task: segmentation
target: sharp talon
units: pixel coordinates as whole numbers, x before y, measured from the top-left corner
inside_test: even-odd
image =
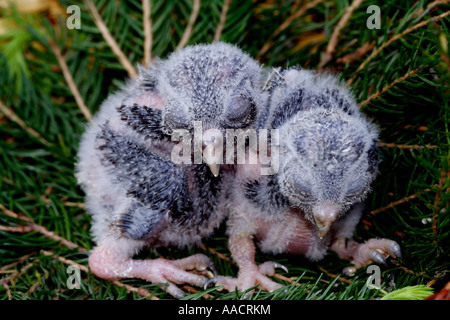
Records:
[[[214,287],[218,279],[215,277],[213,278],[212,278],[206,281],[206,282],[203,287],[204,290]],[[213,286],[210,285],[213,284]]]
[[[213,276],[213,279],[216,278],[216,277],[218,274],[216,269],[213,263],[211,261],[211,263],[208,267],[208,269],[212,272]]]
[[[349,277],[353,277],[354,276],[356,272],[356,268],[354,267],[345,267],[343,270],[343,274]]]
[[[375,250],[372,250],[370,254],[372,260],[377,263],[379,264],[386,265],[386,262],[382,254],[379,252]]]
[[[400,246],[396,243],[393,243],[391,247],[391,250],[394,255],[395,255],[394,258],[401,258],[402,256],[401,250]]]
[[[282,269],[285,273],[289,273],[288,268],[285,266],[281,264],[277,263],[275,263],[274,266],[275,268]]]

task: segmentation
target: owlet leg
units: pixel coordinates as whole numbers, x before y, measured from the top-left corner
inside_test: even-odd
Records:
[[[193,255],[189,257],[173,261],[160,258],[152,260],[140,260],[132,259],[130,253],[114,248],[111,244],[105,245],[99,244],[91,253],[89,260],[89,265],[92,272],[99,277],[108,280],[117,280],[125,278],[138,278],[143,279],[152,283],[169,283],[165,289],[168,293],[177,298],[183,297],[186,294],[174,284],[187,284],[202,287],[209,279],[205,276],[189,272],[192,271],[204,272],[209,268],[214,270],[213,265],[209,258],[204,255],[200,254]]]

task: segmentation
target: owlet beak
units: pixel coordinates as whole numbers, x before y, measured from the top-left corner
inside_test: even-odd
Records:
[[[212,174],[216,177],[219,175],[219,165],[213,161],[215,161],[215,158],[211,147],[210,149],[205,148],[205,149],[203,152],[203,156],[204,160],[207,164]]]
[[[203,135],[203,158],[205,162],[209,167],[212,174],[216,177],[219,175],[219,164],[223,164],[223,139],[222,134],[219,130],[213,129],[207,129]]]
[[[317,229],[319,237],[322,239],[327,235],[335,221],[336,221],[339,215],[339,207],[333,204],[326,204],[320,205],[313,208],[313,215],[314,219]]]

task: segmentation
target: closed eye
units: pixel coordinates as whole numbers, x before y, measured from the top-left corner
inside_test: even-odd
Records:
[[[366,188],[366,184],[364,181],[356,180],[354,181],[352,181],[347,187],[347,196],[351,196],[350,197],[354,196],[358,196],[364,193],[364,192]]]
[[[249,126],[255,119],[257,115],[257,109],[255,103],[251,99],[241,95],[239,95],[232,99],[230,104],[227,110],[226,121],[228,126],[232,128],[241,128]]]
[[[294,176],[293,186],[296,194],[305,199],[310,198],[311,196],[312,191],[310,187],[307,182],[308,181],[304,181],[299,175],[295,177]]]

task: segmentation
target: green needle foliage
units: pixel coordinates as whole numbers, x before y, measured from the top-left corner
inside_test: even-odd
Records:
[[[203,0],[186,44],[211,43],[221,20],[222,8],[229,5],[219,39],[236,44],[267,66],[298,66],[341,74],[342,81],[348,81],[363,109],[380,127],[383,159],[379,177],[367,202],[366,214],[354,235],[361,242],[373,237],[394,239],[403,250],[403,258],[389,260],[387,265],[381,267],[381,288],[375,289],[367,285],[366,269],[359,270],[354,278],[346,278],[340,273],[349,263],[331,253],[322,261],[313,263],[300,256],[267,256],[258,252],[257,263],[272,259],[288,267],[289,271],[274,279],[288,286],[271,294],[256,290],[250,299],[261,300],[352,299],[422,299],[431,294],[423,284],[438,292],[448,280],[450,239],[449,106],[450,57],[448,44],[450,23],[448,1],[363,1],[347,16],[347,10],[354,1]],[[0,299],[172,299],[160,286],[136,279],[125,279],[120,284],[100,279],[88,272],[88,252],[94,245],[90,236],[90,219],[83,207],[84,196],[74,177],[74,164],[79,142],[87,122],[52,47],[58,47],[84,104],[93,115],[103,100],[126,81],[129,74],[100,31],[85,1],[60,0],[47,10],[25,13],[13,7],[1,8],[0,25],[8,25],[0,33]],[[124,1],[93,1],[110,33],[132,65],[143,64],[145,39],[142,2],[138,0]],[[190,0],[166,1],[151,0],[152,40],[152,57],[165,57],[176,49],[184,35],[195,6]],[[139,258],[180,258],[199,252],[210,256],[221,275],[237,276],[237,267],[231,262],[223,227],[213,237],[205,241],[206,251],[201,248],[185,249],[165,248],[139,254]],[[245,293],[197,288],[184,299],[245,299]],[[80,29],[68,29],[66,8],[76,4],[80,10]],[[80,288],[69,289],[67,281],[71,273],[66,269],[73,264],[81,268]],[[366,22],[372,13],[365,12],[370,5],[377,5],[380,10],[380,29],[369,28]]]

